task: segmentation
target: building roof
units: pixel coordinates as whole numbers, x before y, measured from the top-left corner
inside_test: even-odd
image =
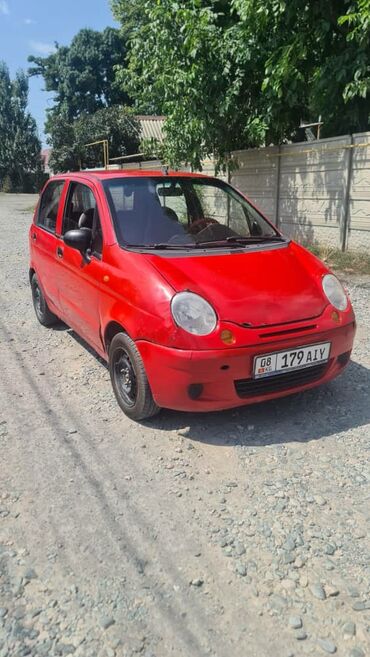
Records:
[[[141,135],[143,139],[149,139],[153,138],[159,140],[157,141],[163,142],[164,137],[163,132],[163,128],[165,117],[157,115],[137,115],[136,118],[140,124],[141,130]]]

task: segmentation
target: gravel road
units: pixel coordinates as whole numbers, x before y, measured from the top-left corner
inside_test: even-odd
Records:
[[[370,277],[346,281],[357,313],[358,330],[352,363],[340,378],[326,386],[307,393],[234,411],[201,415],[166,411],[150,422],[136,425],[124,416],[116,405],[105,365],[76,334],[62,324],[55,329],[41,328],[34,315],[29,287],[27,231],[36,197],[0,194],[0,373],[0,657],[75,655],[79,657],[295,657],[336,653],[339,657],[364,657],[370,654],[369,436],[370,416]]]

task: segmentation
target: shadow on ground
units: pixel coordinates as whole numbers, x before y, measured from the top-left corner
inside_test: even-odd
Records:
[[[194,441],[221,446],[226,445],[259,446],[291,442],[305,442],[318,439],[366,425],[370,422],[370,370],[352,361],[345,372],[337,379],[321,387],[275,400],[215,413],[181,413],[170,411],[164,411],[157,417],[150,421],[150,425],[162,430],[171,431],[182,428],[182,434]]]
[[[188,413],[172,411],[165,409],[157,416],[141,424],[146,427],[169,431],[181,430],[182,435],[194,441],[221,446],[229,446],[238,445],[249,446],[276,444],[288,442],[303,442],[319,439],[370,424],[370,370],[352,360],[346,370],[335,380],[320,387],[279,399],[225,411],[204,413]],[[64,324],[56,328],[67,330],[72,337],[105,367],[108,366],[86,342]]]

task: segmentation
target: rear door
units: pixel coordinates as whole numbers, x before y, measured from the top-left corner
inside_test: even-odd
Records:
[[[58,220],[62,212],[62,204],[65,181],[59,179],[50,181],[44,190],[41,196],[35,221],[30,230],[30,235],[32,262],[39,280],[39,283],[47,300],[56,308],[60,309],[58,293],[56,257],[56,250],[58,239],[56,232]]]
[[[103,271],[102,255],[103,251],[103,237],[100,219],[101,210],[98,206],[96,194],[90,185],[72,181],[69,185],[62,222],[61,237],[57,246],[59,286],[59,294],[60,302],[66,322],[91,344],[97,348],[101,348],[100,331],[99,297]],[[79,252],[66,245],[63,240],[63,236],[67,231],[79,227],[91,228],[92,232],[91,261],[86,263]]]

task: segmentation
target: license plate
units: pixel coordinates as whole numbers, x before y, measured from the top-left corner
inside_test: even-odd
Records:
[[[331,343],[327,342],[313,345],[304,346],[284,351],[270,353],[255,357],[254,362],[254,378],[259,378],[281,374],[284,372],[310,367],[318,364],[327,362],[329,358]]]

